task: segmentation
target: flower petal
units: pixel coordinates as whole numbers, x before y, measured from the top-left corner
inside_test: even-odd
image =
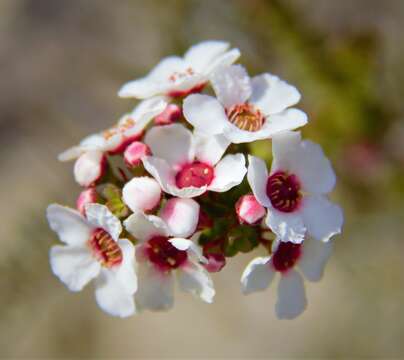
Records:
[[[212,182],[208,187],[208,190],[219,192],[223,192],[227,191],[233,187],[240,184],[242,182],[247,171],[245,164],[245,158],[243,154],[239,153],[240,154],[230,154],[225,156],[216,166],[214,170],[214,178]]]
[[[304,126],[308,122],[307,115],[302,111],[294,108],[290,108],[280,113],[272,115],[267,116],[265,123],[261,131],[266,134],[266,138],[272,137],[276,134],[284,131],[291,130]]]
[[[302,206],[302,215],[309,234],[317,240],[326,242],[330,240],[333,235],[340,234],[343,223],[343,213],[341,208],[337,205],[329,201],[325,196],[319,195],[315,195],[311,196],[308,196],[304,198]]]
[[[61,241],[69,245],[84,245],[89,239],[91,234],[92,228],[85,219],[78,211],[56,204],[52,204],[47,209],[47,218],[51,229],[57,233]]]
[[[215,295],[215,291],[212,279],[206,270],[200,265],[196,263],[189,262],[186,266],[182,268],[177,272],[178,276],[179,286],[182,291],[190,293],[199,298],[203,301],[207,303],[212,303]]]
[[[151,149],[153,156],[163,159],[172,166],[178,165],[192,161],[194,157],[194,149],[192,133],[181,124],[173,124],[171,125],[155,127],[149,130],[145,138],[145,142]]]
[[[301,139],[301,135],[300,131],[286,131],[281,133],[274,135],[272,139],[272,146],[273,160],[271,169],[271,173],[274,173],[278,171],[285,171],[294,173],[293,168],[295,158],[300,149]]]
[[[199,131],[209,134],[219,134],[223,132],[224,127],[228,122],[227,116],[223,107],[217,99],[211,96],[198,94],[193,94],[186,98],[183,103],[183,113],[187,121]]]
[[[252,94],[249,102],[253,103],[256,106],[266,115],[279,113],[287,108],[296,104],[300,101],[301,96],[299,92],[295,87],[280,79],[279,77],[267,73],[254,77],[252,80]]]
[[[225,108],[228,109],[235,105],[245,103],[250,96],[252,91],[250,80],[247,72],[243,66],[239,65],[233,65],[219,69],[212,74],[211,79],[212,86],[218,99]]]
[[[199,218],[199,211],[200,207],[198,203],[192,199],[180,198],[170,198],[164,205],[159,215],[164,220],[168,227],[170,235],[177,237],[184,237],[186,238],[192,235],[195,231],[198,224]]]
[[[299,268],[300,268],[307,279],[314,282],[321,280],[324,272],[324,269],[332,253],[333,249],[333,243],[334,242],[330,241],[326,243],[322,242],[309,238],[304,241],[303,246],[303,254],[298,264]]]
[[[101,265],[92,255],[88,248],[80,246],[53,246],[50,251],[50,263],[53,273],[67,286],[69,290],[75,292],[80,291],[93,279],[100,273]]]
[[[135,177],[127,183],[123,188],[122,193],[122,197],[124,202],[133,212],[138,211],[148,211],[153,209],[159,204],[161,197],[161,190],[160,186],[158,182],[152,178],[148,177]]]
[[[247,266],[242,275],[241,280],[242,290],[245,295],[250,294],[254,292],[261,291],[267,289],[275,276],[275,272],[270,265],[270,257],[257,257],[250,262]]]
[[[154,236],[162,235],[163,236],[168,236],[168,231],[167,226],[164,221],[160,218],[156,216],[152,215],[146,215],[140,212],[138,212],[133,214],[124,221],[124,225],[127,231],[134,236],[137,240],[141,242],[145,242],[149,240]]]
[[[213,166],[220,160],[230,144],[230,142],[222,135],[209,135],[199,132],[194,132],[195,150],[195,157],[200,161],[208,164]]]
[[[165,160],[152,156],[147,156],[142,158],[142,161],[145,168],[157,181],[165,192],[169,192],[169,185],[174,186],[175,180],[173,171],[169,165]]]
[[[294,270],[291,270],[286,273],[282,275],[278,287],[278,297],[276,305],[276,314],[279,319],[293,319],[300,315],[307,307],[307,302],[304,285],[302,277],[299,273]]]
[[[247,177],[250,186],[253,192],[255,197],[259,203],[265,207],[271,207],[271,202],[267,195],[266,190],[267,183],[268,179],[268,173],[267,168],[265,163],[262,159],[253,156],[249,156],[249,163]]]
[[[194,235],[190,240],[182,238],[172,238],[168,240],[173,246],[179,250],[184,251],[186,251],[194,258],[199,262],[203,263],[207,263],[209,261],[203,255],[201,248],[196,243],[196,236]],[[198,238],[199,236],[201,234],[198,234]]]
[[[86,212],[86,216],[89,223],[96,228],[101,228],[105,230],[115,241],[117,241],[122,231],[122,225],[119,219],[105,206],[100,204],[93,204],[87,204],[85,208]]]
[[[159,271],[152,265],[146,262],[139,264],[139,287],[135,297],[136,304],[139,310],[149,309],[155,311],[162,311],[172,308],[174,301],[174,277],[172,272],[164,273]]]
[[[291,242],[297,244],[299,244],[303,242],[306,231],[305,223],[303,221],[301,212],[295,213],[284,213],[272,208],[268,209],[268,210],[267,216],[265,220],[266,225],[279,237],[281,241],[286,242]]]
[[[231,65],[238,60],[238,59],[241,55],[240,50],[236,48],[234,48],[217,57],[205,70],[204,73],[208,76],[216,71],[217,71],[222,68],[227,67]]]
[[[77,183],[82,186],[87,187],[99,180],[103,173],[105,162],[104,154],[100,151],[89,151],[82,154],[76,161],[74,167],[74,176]]]

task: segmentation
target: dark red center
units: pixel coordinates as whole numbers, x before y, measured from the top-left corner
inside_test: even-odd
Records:
[[[300,258],[302,253],[301,248],[301,244],[296,244],[289,242],[281,242],[272,257],[272,263],[275,270],[281,272],[285,272],[294,267],[297,262]]]
[[[300,183],[295,175],[289,175],[284,172],[280,171],[275,173],[268,178],[266,189],[267,195],[269,198],[273,207],[280,211],[289,213],[294,211],[299,205],[301,197],[300,188]]]
[[[188,255],[186,251],[181,251],[176,248],[169,242],[167,237],[161,236],[156,236],[147,242],[146,253],[150,261],[157,266],[160,270],[164,271],[168,271],[179,267],[184,264],[187,260]]]
[[[117,265],[121,264],[123,259],[123,255],[121,250],[116,241],[102,228],[97,228],[99,229],[94,230],[89,241],[89,245],[95,257],[100,261],[102,265],[109,268]]]
[[[176,174],[176,184],[178,188],[195,187],[199,188],[209,184],[212,182],[214,175],[214,170],[212,166],[199,162],[195,162],[186,165]]]

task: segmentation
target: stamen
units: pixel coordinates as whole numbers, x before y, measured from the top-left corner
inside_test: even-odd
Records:
[[[264,116],[259,109],[254,108],[252,104],[245,103],[236,105],[226,110],[227,115],[230,122],[242,130],[253,132],[260,130],[264,124],[265,120]]]
[[[123,255],[121,250],[117,243],[112,238],[104,229],[98,228],[93,232],[91,237],[89,241],[89,245],[95,257],[100,261],[103,266],[109,268],[121,264],[123,259]]]

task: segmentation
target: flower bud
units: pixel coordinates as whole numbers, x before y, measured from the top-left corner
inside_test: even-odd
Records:
[[[146,156],[151,154],[150,148],[145,144],[141,142],[136,141],[132,143],[126,148],[126,149],[124,153],[124,160],[127,166],[130,168],[136,167],[140,165],[142,157]]]
[[[204,254],[205,258],[209,261],[207,263],[203,265],[206,270],[211,273],[213,273],[221,271],[226,264],[226,259],[224,255],[219,253],[206,253],[208,254]]]
[[[237,202],[235,207],[238,218],[240,223],[245,223],[250,225],[255,224],[265,216],[265,209],[256,199],[253,194],[249,194],[241,197]]]
[[[170,105],[167,105],[164,111],[160,114],[155,117],[154,121],[156,125],[167,125],[177,121],[181,118],[182,114],[182,112],[181,108],[177,105],[173,104],[168,104]]]
[[[106,159],[103,153],[99,151],[88,151],[81,155],[77,160],[74,166],[74,177],[78,184],[84,187],[89,187],[95,184],[104,174],[106,167]]]
[[[93,186],[81,192],[76,202],[76,206],[79,212],[84,216],[85,216],[85,207],[87,204],[96,203],[98,198],[98,195],[96,190]]]

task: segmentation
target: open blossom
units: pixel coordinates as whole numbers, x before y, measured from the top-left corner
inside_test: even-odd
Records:
[[[306,232],[315,239],[326,242],[334,235],[340,233],[343,222],[343,216],[341,208],[328,200],[327,194],[333,190],[336,181],[335,174],[329,161],[325,156],[320,146],[308,140],[302,141],[300,132],[285,132],[274,137],[272,142],[273,162],[269,176],[264,161],[253,156],[249,156],[248,180],[256,198],[268,211],[266,222],[267,226],[283,240],[301,244]]]
[[[60,246],[53,246],[50,251],[50,262],[53,273],[73,292],[81,291],[91,280],[95,279],[95,295],[98,305],[106,312],[114,316],[125,317],[132,315],[135,311],[133,296],[137,289],[137,278],[135,272],[135,248],[129,240],[119,238],[122,231],[121,222],[105,206],[98,204],[87,204],[86,209],[86,219],[77,211],[55,204],[48,207],[47,216],[50,227],[58,234],[59,238],[66,245]]]
[[[193,92],[201,91],[208,81],[209,75],[220,67],[234,63],[240,55],[239,49],[229,50],[230,44],[226,42],[218,41],[206,41],[193,46],[185,53],[184,57],[170,56],[163,59],[149,74],[142,78],[129,82],[122,87],[119,92],[119,97],[131,97],[143,99],[158,95],[165,95],[173,97],[183,96]]]
[[[246,173],[245,158],[243,154],[230,154],[222,157],[229,144],[227,140],[221,136],[207,136],[200,134],[194,134],[179,123],[165,126],[152,128],[145,137],[145,142],[151,149],[153,156],[148,156],[143,158],[144,167],[159,183],[165,192],[175,196],[187,198],[199,196],[207,191],[224,192],[241,183]]]
[[[136,256],[138,263],[139,288],[135,296],[136,307],[140,311],[144,309],[155,310],[166,310],[172,307],[174,302],[174,279],[178,280],[179,288],[183,291],[191,293],[207,303],[211,303],[215,294],[212,281],[208,273],[199,263],[204,260],[201,251],[193,241],[186,239],[194,233],[198,222],[199,212],[199,205],[192,199],[171,198],[161,212],[161,217],[146,215],[141,212],[134,213],[124,223],[127,231],[133,235],[138,241],[136,248]]]
[[[289,242],[276,241],[274,245],[274,250],[272,255],[267,257],[259,257],[251,261],[244,271],[241,279],[242,289],[245,294],[266,290],[274,280],[278,272],[280,276],[278,287],[278,296],[275,309],[277,317],[281,319],[292,319],[298,316],[306,309],[307,303],[302,273],[306,279],[313,282],[320,280],[323,274],[325,266],[332,252],[332,242],[324,243],[311,239],[307,239],[301,244],[296,244]],[[301,273],[297,270],[300,269]]]
[[[187,97],[184,101],[183,115],[197,130],[211,135],[222,134],[232,143],[242,143],[269,138],[278,133],[285,130],[292,130],[307,124],[307,117],[305,113],[295,108],[288,108],[299,102],[300,94],[296,88],[288,84],[277,77],[266,73],[253,78],[249,77],[245,69],[240,65],[234,65],[219,69],[211,76],[211,82],[217,98],[208,95],[194,94]]]
[[[145,128],[155,116],[159,114],[165,109],[166,101],[162,98],[152,98],[142,102],[129,114],[124,115],[120,120],[117,125],[100,133],[91,135],[82,140],[80,144],[69,149],[59,155],[59,161],[68,161],[77,159],[74,169],[75,180],[82,186],[90,186],[100,179],[105,168],[105,153],[116,153],[125,150],[126,146],[141,137]]]

